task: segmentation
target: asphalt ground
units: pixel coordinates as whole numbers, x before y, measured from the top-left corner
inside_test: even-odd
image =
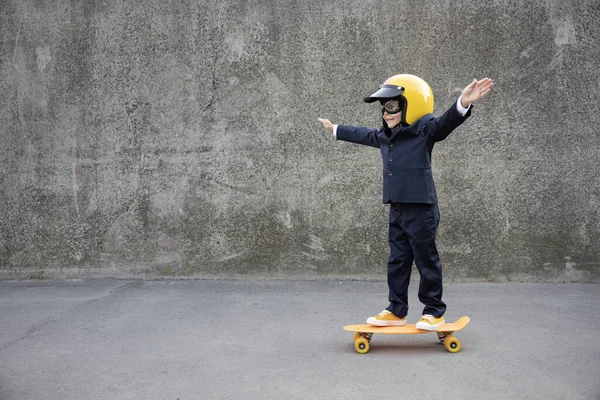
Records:
[[[387,289],[385,282],[341,281],[125,280],[100,279],[69,281],[0,281],[0,399],[266,399],[600,399],[600,286],[583,284],[453,283],[445,285],[448,322],[467,314],[472,322],[457,334],[463,349],[455,355],[446,351],[433,334],[374,336],[368,354],[356,354],[352,342],[352,334],[343,330],[343,325],[359,323],[386,307]],[[409,322],[416,322],[422,310],[416,295],[418,281],[411,284]]]

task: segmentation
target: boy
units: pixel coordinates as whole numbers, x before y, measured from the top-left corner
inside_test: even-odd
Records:
[[[421,302],[425,305],[421,319],[415,324],[418,329],[434,331],[442,327],[446,306],[442,299],[442,267],[435,243],[439,217],[435,187],[431,171],[431,153],[435,142],[443,140],[457,127],[469,117],[473,103],[489,93],[493,85],[490,79],[475,80],[466,86],[458,100],[440,117],[433,115],[433,94],[428,84],[420,78],[409,74],[393,75],[374,93],[363,100],[368,103],[379,101],[382,106],[383,125],[377,129],[332,124],[328,119],[317,119],[336,139],[380,148],[383,159],[383,203],[390,203],[389,226],[390,257],[388,261],[387,276],[389,291],[389,306],[379,314],[367,319],[367,323],[379,326],[405,326],[408,310],[408,300],[407,296],[412,264],[414,260],[421,277],[418,295]]]

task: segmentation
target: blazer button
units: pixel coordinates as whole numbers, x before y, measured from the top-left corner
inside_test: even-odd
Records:
[[[392,171],[388,171],[388,176],[392,176],[393,174],[393,172]]]
[[[393,147],[394,145],[395,144],[391,143],[390,142],[389,147]]]
[[[388,161],[392,162],[394,159],[394,158],[390,156],[388,159]]]

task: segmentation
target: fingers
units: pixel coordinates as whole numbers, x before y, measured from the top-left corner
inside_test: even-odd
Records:
[[[493,86],[493,84],[492,80],[488,78],[485,78],[479,81],[477,86],[479,90],[480,94],[481,98],[482,97],[488,94],[491,90]]]
[[[475,79],[464,89],[462,93],[464,101],[468,103],[474,102],[478,100],[489,93],[493,86],[492,80],[486,77],[480,80]]]
[[[482,90],[490,88],[490,90],[493,85],[493,84],[492,80],[488,78],[485,78],[477,82],[477,87],[481,89]]]
[[[333,125],[328,119],[318,118],[317,117],[317,121],[320,123],[331,133],[333,132]]]

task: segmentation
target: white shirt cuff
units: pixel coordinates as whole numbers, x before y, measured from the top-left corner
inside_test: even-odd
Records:
[[[337,137],[337,129],[338,125],[336,124],[334,124],[333,127],[333,135],[336,139]]]
[[[462,98],[462,94],[457,101],[457,109],[459,113],[463,116],[465,116],[468,111],[471,107],[471,102],[466,108],[462,106],[461,100]]]

